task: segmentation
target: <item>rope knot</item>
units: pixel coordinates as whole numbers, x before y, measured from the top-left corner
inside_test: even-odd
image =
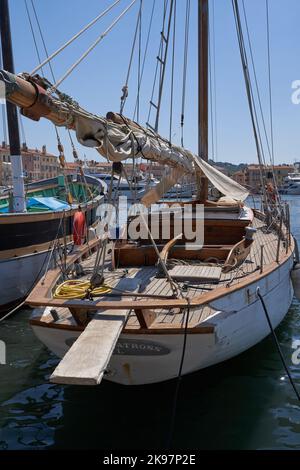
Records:
[[[122,93],[123,93],[121,97],[121,101],[124,101],[128,96],[128,86],[126,85],[124,85],[122,89]]]

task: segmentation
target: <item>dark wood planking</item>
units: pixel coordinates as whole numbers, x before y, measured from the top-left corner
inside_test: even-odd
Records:
[[[146,246],[126,245],[121,248],[114,248],[114,258],[116,261],[116,265],[120,267],[133,266],[152,266],[156,264],[158,260],[158,258],[153,246]],[[175,246],[170,249],[169,258],[188,260],[205,260],[209,258],[216,258],[225,261],[230,251],[230,248],[211,248],[206,246],[199,250],[188,250],[181,246]],[[160,245],[157,249],[161,249]]]

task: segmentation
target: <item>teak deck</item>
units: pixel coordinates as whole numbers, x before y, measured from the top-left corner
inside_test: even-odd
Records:
[[[174,332],[183,328],[188,304],[190,305],[189,320],[189,328],[191,332],[210,331],[209,319],[216,311],[209,306],[209,302],[255,281],[275,269],[289,258],[293,249],[293,241],[289,248],[283,239],[278,243],[278,235],[275,229],[267,233],[265,224],[261,219],[258,212],[251,225],[257,229],[250,252],[244,262],[239,266],[227,273],[221,272],[218,280],[205,280],[176,281],[182,292],[182,298],[172,298],[173,293],[169,282],[166,278],[156,277],[159,269],[156,265],[121,268],[109,271],[110,263],[108,259],[104,270],[105,282],[113,288],[112,295],[98,297],[94,301],[85,303],[87,309],[92,311],[106,309],[129,309],[130,311],[124,330],[127,334],[139,331],[145,333],[165,333],[169,331]],[[28,299],[28,303],[33,306],[49,305],[59,309],[60,320],[54,324],[52,316],[45,313],[42,318],[37,317],[30,321],[34,324],[49,323],[53,327],[66,327],[83,330],[84,326],[76,325],[68,308],[76,309],[83,305],[81,301],[75,300],[65,301],[51,298],[51,292],[58,277],[57,272],[49,273],[48,278],[44,284],[40,282]],[[138,288],[134,300],[128,289],[126,295],[118,291],[125,277],[133,281],[132,290]],[[81,262],[86,274],[80,279],[89,278],[94,263],[96,252]],[[261,269],[261,246],[263,246],[263,265]],[[96,240],[89,247],[95,248]],[[279,258],[277,263],[277,252],[279,248]],[[173,258],[171,249],[169,258]],[[208,263],[207,268],[213,267]]]

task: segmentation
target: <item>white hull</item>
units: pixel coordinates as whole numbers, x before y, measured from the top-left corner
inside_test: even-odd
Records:
[[[292,301],[293,291],[290,275],[293,263],[292,256],[288,261],[260,280],[215,301],[211,304],[218,311],[201,325],[214,325],[215,329],[214,333],[188,334],[183,371],[184,375],[224,361],[235,356],[252,347],[271,333],[260,301],[255,292],[258,286],[267,306],[273,326],[277,327],[286,314]],[[177,377],[181,358],[184,338],[182,334],[163,334],[139,334],[121,335],[105,376],[107,380],[128,385],[146,384],[164,381]],[[59,357],[63,357],[75,339],[79,336],[80,332],[32,325],[35,333],[44,344]]]
[[[46,265],[46,259],[48,251],[43,251],[43,252],[2,260],[0,262],[0,277],[1,281],[0,288],[0,302],[1,308],[5,308],[5,306],[11,305],[24,298],[28,295],[34,284],[34,282],[42,277],[44,264]]]

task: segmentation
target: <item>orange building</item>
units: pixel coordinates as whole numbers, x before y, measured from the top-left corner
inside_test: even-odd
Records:
[[[28,182],[55,177],[59,172],[59,163],[57,157],[47,152],[45,144],[42,148],[42,150],[28,148],[26,144],[22,144],[22,148],[21,151],[24,175]],[[10,147],[3,142],[0,148],[0,186],[8,186],[12,184],[11,164]]]

